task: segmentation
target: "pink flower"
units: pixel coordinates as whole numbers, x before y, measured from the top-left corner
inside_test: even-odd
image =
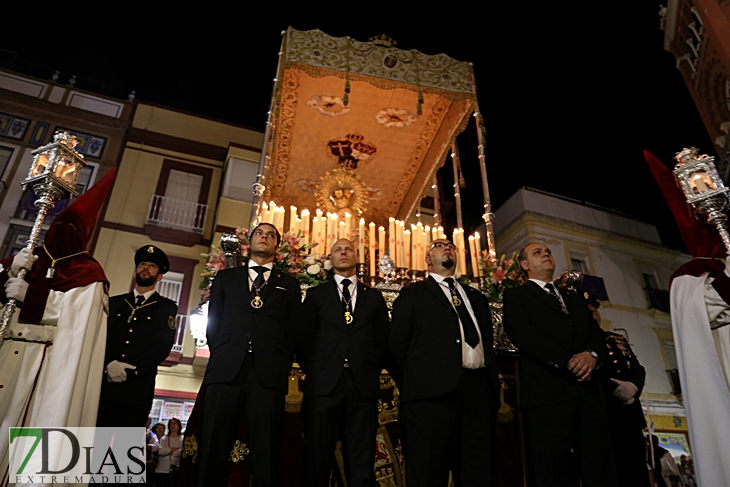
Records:
[[[506,268],[510,268],[514,263],[514,260],[512,259],[510,259],[505,262],[505,266]]]
[[[507,277],[506,272],[503,270],[501,266],[498,266],[491,274],[491,276],[494,281],[500,284],[501,284],[503,280]]]

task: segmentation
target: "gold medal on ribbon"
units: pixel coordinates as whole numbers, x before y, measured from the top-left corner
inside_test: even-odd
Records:
[[[353,319],[353,318],[352,314],[348,311],[347,310],[344,314],[345,320],[348,325],[352,323]]]
[[[458,296],[454,296],[456,295],[452,296],[452,299],[454,306],[460,306],[462,303]]]
[[[262,307],[263,305],[263,301],[260,296],[256,295],[254,298],[251,302],[251,306],[256,309],[258,309]]]

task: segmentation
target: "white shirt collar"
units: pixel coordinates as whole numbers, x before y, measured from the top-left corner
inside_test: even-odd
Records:
[[[344,276],[338,274],[334,274],[335,283],[341,286],[342,285],[342,281],[346,279],[350,281],[351,283],[355,283],[356,279],[356,275],[350,276],[349,278],[345,278]]]
[[[144,301],[146,301],[157,291],[154,289],[142,294],[144,297]],[[137,296],[141,294],[135,288],[133,291],[133,293],[136,301]]]
[[[274,263],[272,262],[270,262],[260,267],[264,267],[270,271],[273,269]],[[258,266],[260,265],[251,260],[249,260],[248,266],[250,271],[253,266]]]
[[[440,284],[447,278],[443,276],[435,273],[430,273],[429,276],[433,277],[436,282]],[[455,281],[453,282],[458,283],[458,281],[455,276],[449,276]]]

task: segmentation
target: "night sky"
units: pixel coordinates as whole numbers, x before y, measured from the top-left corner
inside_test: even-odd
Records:
[[[256,128],[264,128],[281,40],[280,32],[290,26],[300,30],[319,29],[332,36],[349,36],[362,42],[383,32],[397,41],[400,49],[416,49],[427,54],[442,53],[474,64],[480,100],[488,132],[486,153],[492,203],[495,210],[520,187],[528,186],[622,211],[658,226],[664,243],[673,248],[684,248],[675,224],[641,154],[648,149],[667,164],[682,147],[698,146],[702,152],[717,155],[671,55],[663,50],[657,0],[619,0],[612,2],[544,2],[537,8],[526,2],[484,2],[478,11],[462,2],[444,2],[430,11],[423,2],[394,10],[395,3],[338,3],[304,2],[292,9],[279,2],[248,3],[226,9],[199,4],[184,10],[181,2],[163,13],[142,4],[118,4],[65,5],[41,12],[27,5],[3,9],[5,20],[0,38],[0,66],[46,78],[58,68],[63,82],[77,74],[77,86],[124,99],[134,89],[138,98]],[[458,140],[467,184],[462,192],[466,228],[480,223],[482,200],[474,128],[472,124]],[[51,20],[59,18],[63,34],[51,35]],[[452,182],[450,163],[440,172],[447,186]],[[104,5],[108,13],[97,10]]]

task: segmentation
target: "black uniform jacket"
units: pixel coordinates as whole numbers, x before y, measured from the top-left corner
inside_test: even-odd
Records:
[[[520,350],[521,392],[521,409],[552,405],[580,398],[595,404],[602,404],[601,390],[596,370],[589,381],[579,382],[566,366],[573,355],[588,350],[599,353],[599,366],[604,348],[603,332],[597,322],[591,317],[584,298],[580,294],[559,289],[569,313],[565,314],[557,300],[549,295],[534,282],[530,281],[525,285],[504,292],[503,325],[511,341]]]
[[[393,374],[400,383],[402,401],[429,399],[455,390],[463,373],[461,335],[458,314],[438,283],[433,278],[429,278],[402,289],[394,304],[389,336],[389,348],[396,365]],[[491,384],[492,400],[496,405],[497,395],[497,366],[493,343],[492,323],[488,300],[482,293],[468,286],[461,286],[465,291],[473,309],[480,331]]]
[[[120,383],[110,383],[105,376],[102,383],[101,400],[112,401],[126,404],[151,405],[154,395],[155,380],[158,365],[166,359],[173,345],[175,337],[175,320],[177,313],[177,306],[175,302],[161,296],[156,292],[150,296],[142,306],[132,313],[135,301],[134,293],[129,293],[111,297],[107,331],[105,366],[115,360],[133,365],[136,369],[127,369],[127,379]]]
[[[387,353],[387,340],[389,319],[387,307],[381,293],[358,282],[352,323],[346,324],[344,314],[344,307],[341,301],[336,281],[332,279],[309,290],[304,303],[304,336],[301,351],[301,361],[307,375],[305,394],[318,396],[330,394],[334,389],[341,375],[345,359],[348,361],[353,379],[358,390],[364,397],[380,398],[380,374],[384,366]]]
[[[603,366],[598,370],[605,396],[606,413],[610,424],[623,424],[641,429],[647,426],[641,405],[641,397],[646,377],[645,369],[639,362],[624,336],[617,333],[605,332],[605,349],[606,355]],[[637,388],[633,403],[627,406],[613,394],[618,385],[610,380],[611,378],[633,383]]]
[[[274,388],[286,392],[294,348],[298,338],[301,309],[301,294],[299,281],[274,268],[271,272],[267,284],[261,289],[260,296],[263,301],[263,307],[256,309],[250,306],[254,296],[249,289],[249,270],[247,266],[221,270],[216,275],[211,288],[208,317],[207,338],[210,354],[203,384],[231,382],[236,376],[242,365],[250,343],[252,348],[257,380],[263,387]]]

